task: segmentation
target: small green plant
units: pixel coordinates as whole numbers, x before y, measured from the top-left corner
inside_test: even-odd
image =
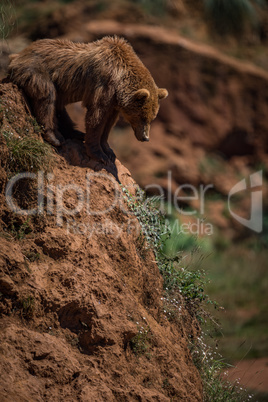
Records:
[[[145,237],[141,231],[137,239],[136,240],[136,246],[137,250],[139,253],[142,259],[146,259],[145,258],[148,252],[148,248],[146,246],[146,241]]]
[[[163,380],[162,387],[162,388],[167,389],[169,389],[170,385],[168,378],[166,378]]]
[[[32,231],[30,223],[30,219],[29,217],[26,221],[21,224],[13,221],[11,223],[10,232],[12,236],[18,240],[20,240],[24,239],[26,235]]]
[[[31,136],[27,136],[20,138],[16,138],[12,133],[2,132],[6,142],[9,153],[8,159],[7,166],[10,172],[14,173],[27,172],[34,172],[40,170],[46,171],[50,169],[52,165],[54,153],[52,147],[48,144],[41,141]]]
[[[164,281],[165,295],[170,298],[174,298],[179,301],[181,295],[183,298],[184,304],[188,311],[197,318],[200,323],[202,323],[208,319],[214,320],[206,311],[204,305],[210,304],[214,306],[214,308],[219,308],[218,303],[210,299],[209,295],[204,291],[209,282],[208,278],[204,270],[195,267],[196,261],[194,261],[194,256],[195,252],[200,265],[204,257],[199,255],[198,248],[189,256],[187,263],[187,259],[180,259],[180,256],[177,256],[177,260],[173,258],[162,259],[160,271],[163,277]]]
[[[30,250],[30,251],[24,253],[25,257],[31,262],[34,262],[40,259],[40,254],[38,252],[34,250]]]
[[[153,249],[156,253],[163,249],[163,241],[166,234],[169,234],[165,232],[164,225],[165,227],[164,213],[158,207],[159,202],[160,198],[155,196],[150,198],[146,198],[145,193],[138,186],[135,196],[131,195],[127,189],[123,187],[122,190],[125,198],[129,207],[132,212],[137,218],[140,224],[141,228],[141,233],[138,241],[139,245],[147,249]]]
[[[136,356],[139,356],[144,355],[149,359],[151,358],[151,354],[149,352],[151,346],[152,338],[152,334],[149,325],[144,326],[144,327],[138,323],[137,322],[138,328],[138,332],[130,341],[130,346]]]
[[[37,122],[35,118],[29,116],[28,119],[33,128],[35,133],[37,134],[41,134],[42,130],[40,126]]]
[[[22,315],[23,317],[28,319],[33,317],[35,306],[35,301],[33,296],[27,296],[27,297],[22,299],[20,303],[21,307]]]
[[[160,299],[162,299],[163,307],[163,311],[167,319],[172,322],[179,324],[181,320],[182,306],[182,300],[180,303],[178,296],[179,295],[172,295],[176,297],[173,297],[167,293],[165,296]]]

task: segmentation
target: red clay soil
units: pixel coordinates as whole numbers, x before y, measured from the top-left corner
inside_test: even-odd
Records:
[[[4,281],[1,287],[4,331],[28,333],[26,337],[15,335],[22,347],[8,334],[2,350],[4,368],[0,388],[7,387],[6,394],[0,394],[2,400],[47,400],[60,398],[70,400],[161,400],[201,400],[201,385],[187,349],[187,336],[196,333],[195,325],[184,309],[182,316],[183,327],[179,328],[165,319],[160,298],[162,283],[152,255],[147,255],[146,260],[140,256],[137,233],[126,231],[129,216],[116,207],[106,216],[90,216],[82,210],[75,218],[83,235],[75,233],[66,234],[66,219],[62,228],[56,226],[55,217],[46,215],[30,222],[32,232],[19,242],[8,235],[13,227],[24,224],[25,218],[12,216],[2,196],[1,201],[4,236],[0,249],[5,246],[2,266]],[[261,168],[268,172],[267,144],[268,128],[268,74],[255,66],[224,56],[210,47],[193,43],[168,30],[105,21],[89,22],[85,20],[78,25],[65,24],[63,30],[56,30],[56,34],[47,31],[49,37],[60,36],[75,40],[90,41],[108,34],[118,34],[126,37],[150,70],[158,85],[169,89],[169,96],[161,105],[159,116],[151,127],[151,142],[143,144],[136,140],[131,129],[121,123],[110,136],[110,143],[120,160],[131,172],[135,180],[142,186],[155,183],[167,189],[167,170],[172,172],[171,188],[173,192],[182,184],[213,184],[216,192],[226,197],[230,189],[242,178]],[[85,175],[99,168],[89,161],[80,144],[69,140],[57,159],[52,184],[73,183],[73,177],[85,193]],[[21,126],[34,134],[18,93],[5,86],[0,96],[8,102],[0,111],[2,131],[11,131],[21,135]],[[212,200],[206,199],[206,218],[231,237],[244,232],[244,227],[226,215],[224,199]],[[92,203],[93,209],[109,204],[114,197],[113,184],[106,177],[94,178]],[[139,330],[144,315],[150,328],[149,341],[144,354],[134,353],[131,337]],[[113,169],[110,179],[117,175],[123,185],[134,183],[129,173],[117,160],[117,173]],[[96,233],[106,222],[107,217],[111,228],[124,228],[117,239],[112,235]],[[69,109],[81,129],[83,129],[83,112],[78,104]],[[240,200],[239,214],[245,217],[249,209],[248,200]],[[16,117],[11,125],[7,118],[10,113],[3,113],[7,109],[14,112]],[[66,201],[68,208],[77,205],[77,196]],[[0,185],[6,184],[6,171],[2,169]],[[52,352],[43,358],[42,343]],[[6,157],[3,146],[1,152],[1,166]],[[33,334],[42,338],[30,343]],[[55,351],[53,342],[60,342]],[[30,371],[31,364],[38,367]],[[267,198],[264,187],[264,204]]]
[[[140,243],[140,227],[135,217],[131,215],[123,198],[121,189],[114,177],[133,192],[134,182],[128,170],[117,160],[116,169],[110,173],[102,169],[97,176],[93,169],[98,170],[87,158],[82,143],[68,141],[61,151],[61,155],[55,155],[53,169],[48,178],[51,187],[45,193],[44,213],[29,218],[12,212],[6,203],[4,192],[7,181],[11,176],[9,169],[8,152],[3,134],[16,137],[28,135],[41,139],[40,134],[36,134],[22,96],[13,84],[0,84],[1,101],[0,120],[1,159],[0,182],[1,186],[0,243],[0,327],[1,335],[0,358],[0,397],[1,401],[133,401],[202,401],[202,384],[188,348],[189,336],[194,337],[199,333],[198,325],[185,308],[182,300],[180,319],[172,323],[166,318],[162,302],[163,284],[153,253],[142,249]],[[36,186],[32,186],[31,190],[17,191],[14,197],[25,208],[36,201],[31,197]],[[73,220],[67,215],[83,198],[89,201],[90,214],[83,202]],[[118,202],[107,213],[97,214],[113,204],[117,187]],[[76,184],[76,190],[66,189],[69,184]]]

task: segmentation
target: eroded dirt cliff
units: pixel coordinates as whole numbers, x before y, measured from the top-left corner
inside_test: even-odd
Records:
[[[131,215],[122,196],[121,185],[134,192],[135,184],[128,170],[117,160],[115,169],[110,169],[111,173],[92,165],[84,153],[82,143],[68,141],[58,154],[54,154],[52,170],[38,174],[43,180],[38,189],[44,196],[39,212],[30,216],[19,215],[8,207],[5,192],[7,184],[14,175],[10,169],[10,150],[7,146],[8,139],[27,136],[42,141],[40,134],[19,91],[11,84],[1,84],[0,89],[1,101],[0,118],[1,162],[0,181],[1,185],[0,246],[0,329],[1,333],[0,360],[0,400],[5,401],[135,401],[167,401],[171,400],[202,401],[202,387],[199,375],[192,361],[188,346],[189,337],[197,336],[199,327],[181,302],[176,323],[168,321],[163,306],[163,283],[152,251],[140,249],[140,227],[135,217]],[[23,209],[37,207],[37,176],[33,176],[29,183],[23,181],[16,188],[13,201]],[[76,208],[78,213],[70,214]]]

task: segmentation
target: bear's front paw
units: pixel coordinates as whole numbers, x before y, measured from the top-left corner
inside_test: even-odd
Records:
[[[97,160],[100,162],[104,164],[104,165],[108,165],[110,163],[110,159],[109,158],[106,154],[102,153],[102,156]]]
[[[108,157],[110,161],[114,163],[116,159],[116,156],[112,149],[109,147],[110,148],[105,148],[104,151],[105,153]]]
[[[55,130],[55,135],[56,139],[60,142],[60,145],[63,145],[65,143],[65,139],[63,135],[57,130]]]
[[[47,142],[56,147],[59,147],[61,144],[60,140],[56,138],[56,137],[53,131],[51,130],[47,130],[44,134],[43,132],[43,137]]]
[[[108,165],[110,161],[109,158],[104,152],[100,151],[94,151],[96,152],[89,151],[87,148],[87,154],[90,158],[95,160],[105,165]]]

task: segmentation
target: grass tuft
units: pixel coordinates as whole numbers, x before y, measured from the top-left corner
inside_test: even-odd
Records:
[[[202,306],[204,302],[218,306],[215,302],[211,301],[209,297],[204,290],[208,281],[203,270],[198,269],[204,258],[199,252],[199,247],[194,247],[193,250],[186,255],[181,252],[167,254],[167,244],[174,234],[170,226],[166,221],[164,212],[159,209],[159,197],[146,198],[145,194],[139,187],[136,196],[132,196],[127,190],[123,188],[124,194],[130,208],[133,213],[137,218],[141,226],[141,233],[138,239],[138,250],[140,255],[144,255],[141,249],[147,250],[150,248],[154,250],[159,269],[164,279],[164,287],[165,295],[174,298],[174,295],[178,294],[178,299],[183,296],[186,306],[193,315],[202,320],[202,313],[204,310]],[[184,236],[180,232],[177,237]],[[190,268],[192,264],[195,269]]]
[[[35,309],[35,300],[33,296],[30,295],[20,300],[19,305],[21,314],[23,318],[29,319],[33,318],[34,313]]]
[[[148,325],[144,327],[141,324],[138,328],[138,332],[130,341],[130,346],[136,356],[140,356],[143,355],[150,360],[151,356],[149,352],[151,346],[152,338],[152,334],[149,326]]]
[[[203,384],[203,401],[206,402],[244,402],[252,400],[253,395],[249,394],[247,390],[242,387],[238,382],[233,383],[224,378],[225,374],[223,371],[231,366],[225,363],[221,357],[208,346],[204,342],[202,335],[189,345],[193,358],[194,363],[200,373]]]
[[[9,154],[8,156],[7,167],[9,171],[13,173],[28,172],[36,172],[39,170],[47,171],[51,169],[53,163],[54,153],[52,147],[48,144],[42,141],[31,136],[28,136],[20,138],[14,137],[11,133],[5,132],[3,134],[5,139]]]

